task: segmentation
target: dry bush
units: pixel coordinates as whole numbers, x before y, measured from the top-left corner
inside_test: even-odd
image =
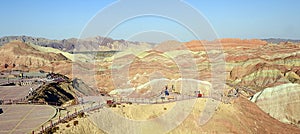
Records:
[[[76,119],[73,123],[74,126],[78,125],[78,121]]]
[[[78,117],[81,118],[85,116],[86,115],[82,112],[78,114]]]
[[[111,106],[115,108],[116,106],[116,104],[114,104]]]

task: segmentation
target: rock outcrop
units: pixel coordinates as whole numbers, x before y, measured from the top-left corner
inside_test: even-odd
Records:
[[[75,78],[72,82],[72,84],[73,88],[80,92],[81,93],[86,96],[93,96],[97,95],[97,92],[93,89],[84,83],[81,79]]]
[[[33,95],[28,98],[28,100],[32,101],[45,102],[51,105],[62,105],[69,101],[74,100],[76,96],[73,88],[71,83],[69,82],[60,82],[58,83],[51,83],[44,85],[37,89]]]

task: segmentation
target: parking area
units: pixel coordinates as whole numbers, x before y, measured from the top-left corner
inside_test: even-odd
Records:
[[[54,116],[56,112],[55,108],[52,107],[47,105],[0,105],[0,108],[2,108],[3,112],[0,116],[0,134],[14,133],[19,134],[29,133],[33,130],[37,129],[42,124],[47,121]]]
[[[33,85],[31,86],[0,86],[0,99],[3,100],[7,100],[11,99],[12,100],[24,98],[26,96],[27,96],[30,89],[31,88],[35,89],[39,86],[37,85]]]

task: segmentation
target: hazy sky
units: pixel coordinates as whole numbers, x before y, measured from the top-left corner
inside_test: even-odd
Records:
[[[214,30],[218,38],[281,38],[300,39],[300,0],[182,0],[199,11]],[[75,38],[81,37],[81,34],[97,14],[101,14],[101,10],[108,10],[110,5],[118,2],[113,0],[23,0],[2,0],[0,7],[0,36],[21,35],[25,35],[39,37],[44,37],[52,39]],[[115,39],[126,39],[151,41],[150,37],[157,38],[155,41],[172,38],[187,41],[195,38],[187,33],[188,30],[173,21],[163,18],[149,16],[125,21],[116,28],[110,34],[98,32],[97,35],[111,37]],[[133,8],[137,10],[142,9],[146,10],[148,5],[139,3],[126,5],[114,12],[107,12],[105,15],[117,17],[121,13]],[[105,17],[99,25],[105,25],[109,26],[110,20],[115,19],[112,17]],[[159,4],[155,5],[162,10],[168,10],[169,4]],[[184,12],[180,9],[173,14],[180,14]],[[191,23],[195,20],[189,20]]]

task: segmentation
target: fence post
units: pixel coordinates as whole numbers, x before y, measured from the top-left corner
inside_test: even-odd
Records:
[[[61,119],[61,116],[59,114],[59,116],[58,119],[59,117],[58,121],[60,124],[61,120],[60,122]]]
[[[44,133],[44,128],[42,124],[42,133]]]
[[[51,119],[50,121],[50,128],[54,127],[53,126],[53,123]]]

